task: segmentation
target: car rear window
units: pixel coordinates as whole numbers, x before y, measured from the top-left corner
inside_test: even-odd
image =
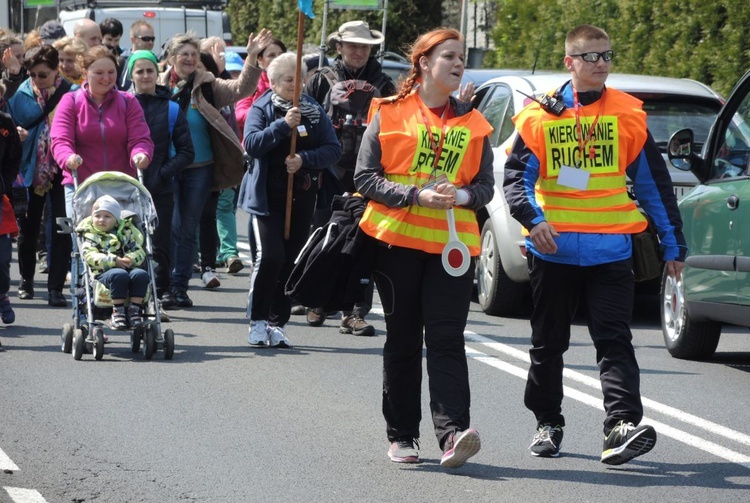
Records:
[[[694,151],[699,154],[722,105],[718,100],[714,101],[691,97],[684,97],[643,95],[639,95],[633,94],[643,101],[643,108],[647,115],[648,128],[662,152],[666,152],[667,143],[674,132],[684,128],[690,128],[694,134]]]

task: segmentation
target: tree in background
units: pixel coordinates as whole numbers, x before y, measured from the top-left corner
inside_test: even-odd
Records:
[[[617,53],[613,68],[616,72],[667,76],[697,79],[707,84],[727,96],[735,83],[750,66],[750,38],[746,34],[750,21],[750,2],[739,0],[720,0],[713,2],[693,0],[664,0],[660,2],[649,0],[582,0],[578,2],[564,2],[560,0],[540,0],[533,2],[522,0],[499,0],[497,22],[491,34],[496,46],[494,66],[511,68],[563,70],[564,39],[567,32],[576,25],[586,23],[600,26],[610,34],[613,48]]]
[[[293,0],[267,0],[255,2],[244,0],[230,0],[227,9],[231,17],[233,38],[236,42],[246,40],[249,33],[257,32],[264,27],[272,30],[275,37],[283,41],[290,48],[295,48],[297,32],[297,2]],[[390,0],[386,29],[386,50],[403,55],[406,47],[421,33],[442,25],[443,13],[442,5],[432,0]],[[344,22],[357,19],[366,20],[372,29],[382,30],[382,11],[328,9],[327,34],[333,32]],[[325,0],[314,0],[313,5],[316,18],[306,20],[304,39],[305,44],[317,46],[320,44]],[[328,54],[334,55],[329,49]]]

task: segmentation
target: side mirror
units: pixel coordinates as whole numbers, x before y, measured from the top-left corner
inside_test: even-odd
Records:
[[[694,135],[692,129],[681,129],[674,133],[669,140],[667,151],[669,160],[674,167],[683,171],[688,171],[692,168]]]

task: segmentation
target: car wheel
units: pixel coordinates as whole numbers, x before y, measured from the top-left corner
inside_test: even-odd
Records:
[[[665,271],[662,278],[661,297],[661,323],[665,344],[670,354],[675,358],[697,360],[710,358],[714,353],[717,347],[721,333],[721,323],[713,321],[699,321],[692,320],[686,308],[683,283],[669,276]]]
[[[505,273],[497,245],[491,221],[488,219],[483,225],[481,237],[481,248],[477,263],[476,273],[477,285],[477,295],[480,306],[486,314],[496,316],[518,316],[526,312],[530,304],[530,283],[518,283],[510,279]]]

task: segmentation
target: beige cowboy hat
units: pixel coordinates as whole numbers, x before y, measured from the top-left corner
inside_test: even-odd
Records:
[[[362,21],[350,21],[341,25],[338,31],[328,36],[327,40],[330,46],[338,42],[347,42],[361,44],[376,45],[382,43],[384,39],[382,32],[375,30],[371,30],[366,22]]]

